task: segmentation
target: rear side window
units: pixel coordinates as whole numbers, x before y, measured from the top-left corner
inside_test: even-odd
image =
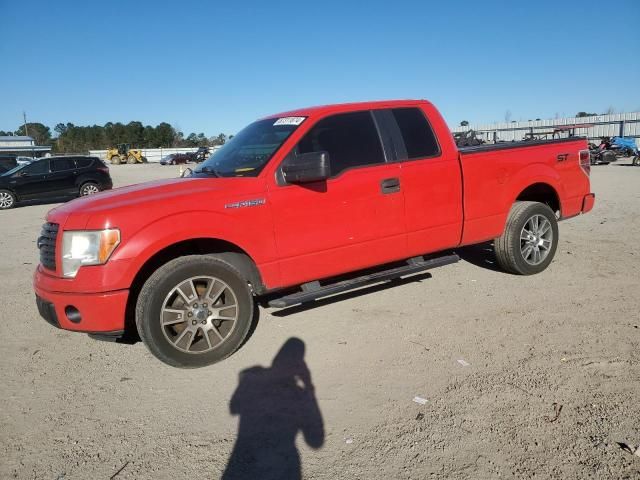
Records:
[[[76,168],[73,159],[69,158],[59,158],[55,159],[51,159],[51,172],[59,172],[68,170],[72,170]]]
[[[400,108],[391,110],[398,125],[407,150],[407,159],[414,159],[428,157],[438,155],[440,151],[435,135],[422,111],[417,108]]]
[[[90,167],[93,161],[91,158],[85,158],[79,157],[81,158],[76,158],[75,161],[77,168],[85,168]]]
[[[321,120],[311,129],[299,143],[297,147],[297,153],[301,154],[322,151],[328,152],[331,164],[331,172],[333,177],[347,169],[360,166],[384,163],[385,161],[381,145],[373,119],[369,111],[362,111],[335,115]]]

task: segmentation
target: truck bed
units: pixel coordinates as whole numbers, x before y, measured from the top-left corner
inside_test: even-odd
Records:
[[[464,216],[465,220],[462,244],[471,244],[497,237],[502,233],[510,207],[519,198],[527,198],[525,190],[533,184],[535,188],[552,188],[557,196],[557,205],[552,208],[559,211],[560,218],[567,218],[580,213],[584,196],[584,192],[588,190],[588,177],[579,167],[579,151],[587,149],[587,140],[583,137],[571,137],[564,139],[523,141],[465,147],[459,149],[459,153],[464,189]]]

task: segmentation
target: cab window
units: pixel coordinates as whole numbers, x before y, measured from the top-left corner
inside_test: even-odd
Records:
[[[328,152],[331,165],[331,174],[335,177],[345,170],[360,166],[382,164],[385,160],[379,137],[371,114],[368,110],[334,115],[321,120],[315,125],[310,130],[297,145],[296,153],[300,154],[324,151]]]

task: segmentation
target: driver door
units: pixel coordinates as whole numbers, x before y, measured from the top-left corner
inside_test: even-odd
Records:
[[[270,187],[269,198],[274,218],[274,231],[279,260],[282,285],[294,285],[404,258],[407,250],[404,220],[404,199],[399,185],[400,167],[398,163],[387,163],[371,111],[362,111],[333,115],[318,121],[300,141],[285,162],[295,161],[295,154],[323,151],[328,153],[331,166],[331,177],[326,180],[302,184],[287,184],[279,170],[275,184]]]
[[[13,187],[17,195],[21,199],[29,199],[40,198],[44,192],[50,191],[49,159],[36,160],[36,161],[20,170],[13,175],[10,183]]]

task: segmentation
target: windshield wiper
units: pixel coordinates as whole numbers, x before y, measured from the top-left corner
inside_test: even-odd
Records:
[[[212,168],[214,167],[204,166],[199,170],[195,172],[198,173],[204,173],[209,174],[213,176],[217,177],[221,176]]]

